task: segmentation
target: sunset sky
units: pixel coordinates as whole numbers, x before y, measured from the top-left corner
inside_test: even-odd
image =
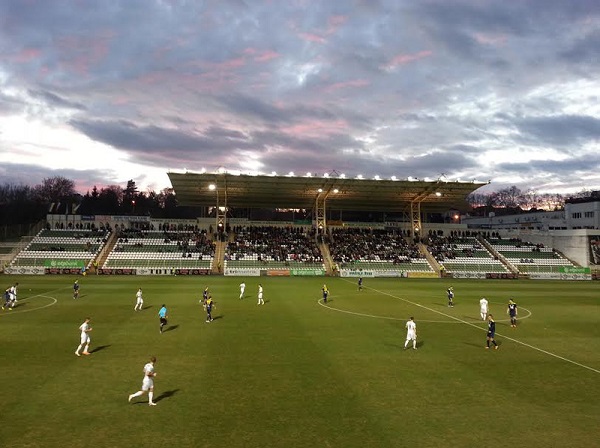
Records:
[[[225,170],[244,173],[319,174],[338,172],[348,176],[491,181],[484,192],[515,185],[526,191],[569,193],[600,188],[600,0],[279,0],[73,0],[3,0],[0,4],[0,183],[31,184],[58,175],[72,179],[82,194],[92,186],[123,185],[132,178],[142,190],[170,187],[167,171]]]

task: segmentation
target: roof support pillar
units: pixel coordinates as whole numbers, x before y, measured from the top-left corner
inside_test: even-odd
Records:
[[[421,214],[421,201],[411,201],[410,205],[411,215],[411,235],[413,239],[419,235],[420,235],[422,229]]]
[[[319,193],[317,196],[315,206],[316,216],[316,220],[317,232],[320,234],[324,234],[327,232],[326,211],[326,202],[327,194]]]
[[[227,210],[227,192],[225,187],[221,193],[220,191],[219,184],[216,187],[216,225],[215,232],[220,233],[225,232],[226,228],[226,224],[227,216],[226,218]]]

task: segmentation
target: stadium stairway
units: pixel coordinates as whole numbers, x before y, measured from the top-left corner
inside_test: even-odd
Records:
[[[418,246],[420,253],[424,255],[427,261],[434,270],[438,276],[443,277],[442,272],[443,271],[442,267],[435,258],[428,250],[426,245],[423,243],[418,243]]]
[[[96,262],[98,267],[101,268],[103,267],[109,254],[110,254],[117,242],[117,231],[112,231],[107,241],[103,247],[98,254],[95,260],[92,260],[92,266]]]
[[[317,243],[321,253],[326,271],[326,275],[330,276],[335,275],[340,275],[334,268],[335,264],[331,256],[328,244],[324,243]]]
[[[477,239],[483,246],[513,274],[519,274],[519,271],[517,267],[511,263],[501,254],[482,236],[478,234]]]
[[[212,274],[218,275],[222,274],[222,266],[224,266],[224,261],[225,249],[227,245],[227,242],[223,242],[216,239],[212,241],[214,241],[215,247],[215,253],[213,262],[212,267]]]

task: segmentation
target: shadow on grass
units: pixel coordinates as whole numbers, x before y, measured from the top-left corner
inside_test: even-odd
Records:
[[[148,305],[142,308],[144,310],[149,309],[154,307],[152,305]]]
[[[175,395],[181,389],[175,389],[173,390],[165,391],[155,398],[154,401],[157,402],[164,400],[162,399],[167,399]]]
[[[101,345],[103,346],[99,346],[91,350],[90,353],[95,353],[105,349],[111,347],[111,345]]]
[[[169,332],[175,330],[180,326],[178,325],[174,325],[170,326],[163,331],[164,332]]]
[[[216,320],[221,319],[225,316],[221,315],[219,315],[214,317],[213,316],[213,321]]]

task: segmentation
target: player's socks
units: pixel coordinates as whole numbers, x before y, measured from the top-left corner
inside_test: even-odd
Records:
[[[149,404],[153,404],[153,391],[149,391],[148,395],[149,399]]]

